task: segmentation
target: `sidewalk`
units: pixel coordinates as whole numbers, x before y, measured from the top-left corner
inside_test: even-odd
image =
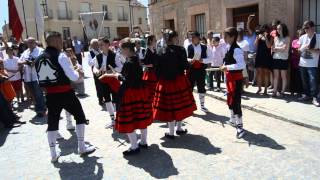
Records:
[[[288,93],[283,99],[277,98],[271,98],[271,96],[267,96],[259,95],[255,94],[257,87],[250,87],[244,90],[246,91],[242,97],[242,107],[274,118],[296,124],[313,129],[320,131],[320,108],[315,106],[310,103],[297,102],[297,97],[291,96]],[[224,92],[219,92],[207,91],[208,96],[219,100],[226,101],[227,97]],[[222,84],[222,88],[225,88],[225,84]]]

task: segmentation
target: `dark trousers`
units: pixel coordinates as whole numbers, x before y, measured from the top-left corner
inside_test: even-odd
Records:
[[[292,94],[296,93],[301,94],[302,92],[302,85],[300,73],[299,69],[292,68],[290,72],[290,91]]]
[[[300,73],[302,82],[303,92],[306,95],[310,97],[317,97],[318,91],[318,68],[316,67],[300,67]]]
[[[86,118],[84,113],[80,102],[76,96],[74,91],[73,90],[68,92],[63,93],[49,94],[46,95],[48,112],[48,131],[55,131],[59,129],[59,123],[60,115],[62,111],[62,109],[64,109],[74,116],[75,121],[76,119],[76,124],[85,124],[86,122]]]
[[[240,116],[238,117],[242,117],[241,99],[241,97],[243,84],[243,80],[238,80],[236,81],[235,82],[235,87],[233,97],[232,97],[233,99],[231,104],[229,104],[229,109],[232,110],[233,110],[234,114]]]
[[[193,90],[194,86],[197,85],[198,94],[199,93],[204,93],[206,92],[205,85],[205,80],[206,72],[204,68],[198,69],[191,68],[189,72],[189,80],[191,84],[192,90]]]
[[[76,58],[77,58],[79,64],[82,65],[82,54],[80,53],[81,54],[76,54]]]
[[[12,110],[9,105],[9,104],[1,92],[0,93],[0,120],[5,126],[9,126],[13,124],[15,120],[14,114]]]
[[[108,85],[104,84],[94,75],[94,79],[96,87],[97,94],[98,100],[99,98],[99,103],[102,102],[100,103],[104,102],[108,102],[115,101],[116,95],[117,94],[112,93],[111,89]]]
[[[213,71],[209,72],[209,86],[210,88],[214,88],[214,86],[213,77],[214,77],[217,83],[217,87],[220,88],[221,80],[222,72],[220,71]]]

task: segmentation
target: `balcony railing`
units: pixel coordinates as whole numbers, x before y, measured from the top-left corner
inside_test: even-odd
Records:
[[[58,19],[63,20],[72,20],[72,11],[61,10],[57,10],[58,18]]]
[[[108,20],[108,21],[112,20],[112,14],[109,12],[105,12],[104,19],[104,20]]]
[[[128,14],[124,14],[120,16],[118,14],[118,21],[128,21]]]
[[[47,9],[44,15],[44,19],[53,19],[53,10],[51,9]]]

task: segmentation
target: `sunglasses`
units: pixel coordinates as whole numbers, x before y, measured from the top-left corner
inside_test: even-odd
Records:
[[[304,27],[305,31],[306,30],[310,29],[310,27]]]

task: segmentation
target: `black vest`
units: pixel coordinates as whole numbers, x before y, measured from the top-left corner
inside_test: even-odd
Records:
[[[90,50],[92,51],[89,51],[90,55],[92,59],[95,58],[96,55],[95,55],[94,51]]]
[[[200,44],[201,48],[201,59],[207,58],[207,46]],[[194,56],[194,48],[192,44],[191,43],[188,47],[187,52],[188,50],[188,58],[192,59]]]
[[[106,66],[107,70],[110,70],[109,65],[113,67],[114,68],[116,67],[115,60],[115,53],[114,53],[110,50],[109,50],[107,58],[107,62]],[[98,64],[99,69],[101,68],[103,60],[103,53],[99,53],[96,57]]]
[[[237,62],[234,58],[234,51],[236,48],[240,48],[237,43],[233,43],[235,44],[232,44],[230,48],[226,54],[224,59],[223,62],[224,60],[224,65],[229,65],[236,64]],[[234,72],[240,72],[243,70],[234,70],[236,71],[231,71]]]
[[[60,51],[56,49],[51,47],[47,47],[40,56],[36,59],[35,64],[36,69],[39,82],[40,86],[43,87],[51,87],[65,85],[69,85],[70,81],[68,77],[67,77],[58,61],[59,56],[61,52]]]

